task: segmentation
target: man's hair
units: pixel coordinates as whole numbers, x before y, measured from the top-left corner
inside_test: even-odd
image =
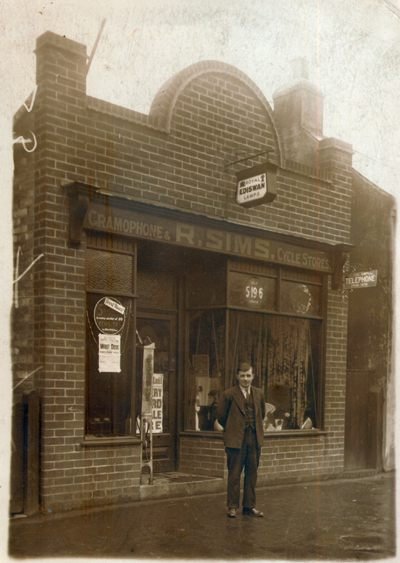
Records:
[[[252,366],[250,362],[246,361],[241,361],[238,368],[238,372],[245,372],[252,368]]]

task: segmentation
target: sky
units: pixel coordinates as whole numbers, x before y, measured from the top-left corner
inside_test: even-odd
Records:
[[[395,193],[400,183],[400,123],[398,93],[400,89],[400,0],[175,0],[42,0],[4,0],[0,22],[4,57],[0,64],[1,76],[7,76],[2,92],[1,114],[10,117],[35,87],[35,40],[41,33],[50,30],[85,44],[90,55],[103,20],[105,24],[88,77],[88,94],[146,114],[157,91],[167,79],[190,64],[207,59],[218,60],[234,65],[244,72],[257,84],[271,104],[273,92],[293,79],[291,60],[303,56],[308,62],[310,80],[320,87],[324,96],[324,134],[345,140],[354,146],[354,167],[388,192]]]
[[[187,66],[202,60],[216,60],[234,65],[249,76],[273,106],[273,92],[293,81],[292,60],[301,56],[307,60],[310,80],[320,88],[324,96],[324,134],[353,144],[353,166],[373,182],[397,197],[400,189],[400,0],[51,0],[2,0],[0,4],[0,75],[2,79],[0,94],[0,184],[1,193],[0,246],[3,297],[0,307],[0,314],[5,326],[0,335],[3,372],[10,371],[8,322],[12,292],[11,201],[12,163],[12,116],[35,88],[35,43],[38,36],[49,30],[85,44],[91,55],[103,19],[105,23],[88,76],[88,94],[146,114],[155,95],[165,81]],[[2,408],[0,424],[8,431],[9,414]],[[0,461],[7,466],[8,441],[0,452]],[[10,396],[5,393],[0,407],[9,402]]]

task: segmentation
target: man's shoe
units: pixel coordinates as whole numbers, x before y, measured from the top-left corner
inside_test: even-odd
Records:
[[[264,517],[264,513],[261,511],[260,511],[253,507],[254,508],[250,508],[244,507],[243,510],[243,515],[246,515],[256,517]]]
[[[227,514],[228,517],[231,518],[236,518],[237,516],[237,512],[235,508],[229,508]]]

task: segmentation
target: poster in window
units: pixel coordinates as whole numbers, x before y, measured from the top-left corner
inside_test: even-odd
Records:
[[[101,374],[103,372],[110,373],[121,373],[121,339],[120,335],[104,334],[99,334],[99,366],[98,370]]]
[[[101,297],[96,304],[94,308],[94,321],[99,331],[104,334],[117,334],[121,333],[125,323],[126,313],[126,309],[118,299],[107,297]]]
[[[157,373],[153,373],[152,398],[152,433],[163,433],[163,374]]]

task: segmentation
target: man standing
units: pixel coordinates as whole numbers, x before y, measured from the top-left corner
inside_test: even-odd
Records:
[[[244,515],[263,517],[263,513],[256,508],[256,497],[255,490],[257,478],[257,473],[264,435],[263,426],[263,420],[265,416],[265,401],[262,390],[251,386],[254,377],[252,366],[247,362],[241,362],[239,368],[237,376],[238,385],[228,389],[224,392],[218,406],[217,415],[218,423],[224,428],[224,441],[227,458],[228,476],[227,499],[228,511],[227,516],[234,519],[237,515],[237,510],[239,506],[241,473],[244,467],[244,482],[242,507]]]

